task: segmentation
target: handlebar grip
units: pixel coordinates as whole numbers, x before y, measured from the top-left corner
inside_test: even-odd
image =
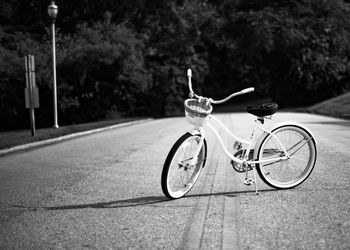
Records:
[[[249,93],[254,91],[256,89],[253,87],[248,88],[244,89],[240,92],[243,94]]]
[[[187,70],[187,75],[188,77],[192,77],[192,70],[190,69]]]

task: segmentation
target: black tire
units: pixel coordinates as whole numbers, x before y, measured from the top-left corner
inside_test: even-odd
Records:
[[[257,164],[257,171],[261,179],[269,186],[278,189],[288,189],[299,185],[307,179],[311,173],[315,165],[317,156],[317,152],[315,140],[309,132],[300,126],[292,125],[286,125],[277,128],[272,131],[275,136],[279,139],[286,150],[291,155],[290,159],[266,163],[261,163]],[[283,154],[283,151],[271,134],[268,134],[263,140],[259,147],[258,156],[258,160],[266,159],[270,157],[274,157]]]
[[[200,134],[193,135],[189,133],[186,133],[178,139],[171,149],[165,161],[163,168],[161,179],[161,184],[163,192],[167,197],[171,199],[175,199],[183,197],[185,194],[189,192],[197,180],[200,174],[201,170],[205,165],[207,156],[207,144],[205,139],[204,139],[202,147],[199,153],[197,162],[194,166],[184,165],[185,161],[188,162],[192,159],[190,156],[195,153],[190,151],[192,148],[195,152],[195,147],[196,146],[192,147],[192,141],[198,143],[201,136]],[[180,175],[185,175],[190,176],[185,182],[184,184],[181,178],[181,184],[183,187],[176,191],[171,186],[170,182],[172,181],[169,175],[172,171],[178,171]],[[174,160],[179,160],[174,158],[179,156],[181,148],[186,148],[187,146],[191,146],[185,150],[187,151],[183,151],[186,156],[187,152],[187,157],[183,160],[181,160],[181,166],[179,163],[175,163]],[[177,172],[175,176],[178,176]],[[191,145],[186,144],[191,143]],[[190,172],[193,171],[193,173]]]

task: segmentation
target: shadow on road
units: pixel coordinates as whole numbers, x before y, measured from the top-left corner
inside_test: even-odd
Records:
[[[169,202],[173,201],[164,196],[150,196],[146,197],[142,197],[122,200],[107,202],[94,203],[86,204],[80,204],[57,206],[39,207],[14,206],[12,207],[25,209],[30,211],[45,210],[70,210],[90,208],[100,209],[103,208],[117,208],[134,207],[139,206],[156,204],[164,202]],[[253,190],[249,191],[229,192],[206,193],[204,194],[196,194],[188,195],[180,199],[186,199],[202,197],[216,196],[220,196],[237,197],[243,194],[251,193],[253,194],[256,192]],[[258,190],[262,193],[264,192],[279,191],[275,189],[268,189],[266,190]]]
[[[151,196],[147,197],[142,197],[123,200],[120,200],[108,202],[95,203],[87,204],[82,204],[68,205],[60,206],[42,207],[42,209],[47,210],[71,210],[75,209],[94,208],[98,209],[105,208],[114,208],[133,207],[138,206],[147,205],[164,202],[168,201],[170,200],[163,196]]]

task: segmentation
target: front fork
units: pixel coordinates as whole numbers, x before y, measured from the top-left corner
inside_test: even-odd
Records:
[[[195,165],[198,158],[198,156],[203,145],[205,137],[205,132],[203,128],[204,127],[198,127],[200,128],[196,128],[190,132],[190,134],[195,135],[200,135],[200,139],[198,147],[192,159],[189,164],[191,166]]]

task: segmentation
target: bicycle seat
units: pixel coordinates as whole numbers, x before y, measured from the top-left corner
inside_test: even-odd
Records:
[[[258,117],[263,117],[272,115],[277,112],[278,106],[276,103],[267,103],[259,106],[248,106],[247,108],[247,112],[254,115]]]

